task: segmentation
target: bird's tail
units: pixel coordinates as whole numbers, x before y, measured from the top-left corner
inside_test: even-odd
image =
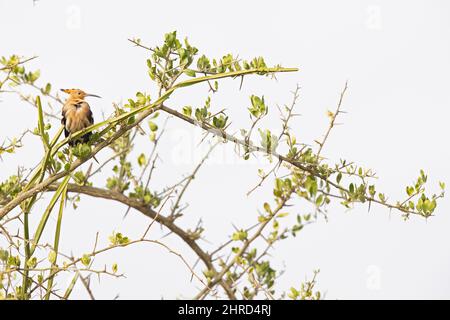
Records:
[[[69,146],[73,147],[80,143],[85,143],[89,142],[89,140],[92,134],[91,132],[88,132],[80,138],[74,139],[72,139],[68,142]],[[69,134],[66,134],[66,138],[68,135]]]
[[[88,132],[80,138],[75,140],[70,140],[68,143],[70,147],[73,147],[80,143],[88,143],[90,138],[92,134],[91,132]],[[99,162],[94,155],[93,158],[99,165]]]
[[[89,142],[89,140],[92,134],[92,132],[89,132],[87,133],[81,137],[81,138],[84,144],[85,143]]]

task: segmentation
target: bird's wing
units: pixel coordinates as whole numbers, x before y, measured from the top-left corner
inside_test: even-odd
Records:
[[[94,124],[94,120],[92,111],[91,111],[90,107],[87,102],[83,102],[86,106],[87,107],[86,110],[87,108],[86,115],[87,116],[89,123],[90,121],[90,125]]]
[[[77,104],[77,115],[82,118],[86,125],[88,126],[93,124],[94,122],[93,114],[88,103],[86,101],[82,101]]]
[[[62,114],[61,123],[64,127],[64,131],[65,137],[68,137],[69,133],[69,132],[66,127],[66,113],[70,106],[67,102],[63,107],[62,110]]]
[[[65,104],[62,109],[62,113],[61,116],[62,114],[61,124],[65,125],[66,121],[66,114],[65,116],[67,109],[67,104]]]

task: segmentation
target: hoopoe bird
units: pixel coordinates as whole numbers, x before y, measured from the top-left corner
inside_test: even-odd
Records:
[[[90,96],[100,98],[100,96],[86,93],[79,89],[60,89],[69,95],[62,109],[62,118],[61,122],[64,127],[64,132],[66,138],[72,134],[89,126],[94,123],[93,115],[89,105],[84,99]],[[71,140],[69,143],[70,146],[73,146],[80,142],[87,143],[92,133],[90,132],[75,140]]]

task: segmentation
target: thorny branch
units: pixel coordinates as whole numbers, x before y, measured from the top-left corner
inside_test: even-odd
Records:
[[[70,138],[58,142],[59,135],[45,145],[46,155],[30,179],[18,178],[8,184],[8,188],[19,191],[3,196],[0,192],[0,232],[9,243],[8,250],[31,245],[48,249],[53,247],[36,243],[27,236],[23,237],[9,232],[5,225],[13,221],[27,229],[27,219],[21,220],[22,213],[30,211],[38,196],[48,192],[54,192],[54,198],[63,189],[69,193],[81,194],[118,202],[141,213],[150,219],[149,225],[141,238],[116,244],[102,249],[97,249],[97,240],[91,253],[77,258],[54,251],[70,261],[62,268],[37,268],[36,264],[46,260],[25,255],[24,268],[17,266],[5,273],[8,278],[14,270],[23,275],[25,292],[16,296],[27,298],[37,289],[60,299],[68,299],[76,280],[80,279],[91,299],[95,299],[89,285],[89,280],[81,272],[121,276],[112,271],[92,269],[92,262],[87,264],[84,260],[115,248],[142,242],[158,244],[177,256],[203,286],[194,298],[201,299],[217,294],[216,287],[220,285],[229,299],[254,297],[261,291],[269,300],[274,298],[270,280],[264,283],[255,277],[255,270],[260,267],[274,243],[285,238],[288,231],[294,234],[312,221],[306,220],[280,233],[276,230],[279,218],[286,215],[289,201],[296,195],[315,206],[317,211],[321,212],[321,206],[331,198],[340,199],[346,205],[360,202],[377,203],[391,209],[399,210],[407,217],[412,214],[428,217],[432,214],[437,199],[443,197],[444,192],[430,199],[425,197],[423,185],[426,181],[426,175],[422,172],[415,186],[407,188],[408,199],[392,204],[383,195],[376,199],[374,189],[367,181],[373,174],[344,161],[333,167],[325,163],[321,153],[341,111],[343,99],[348,87],[345,83],[335,113],[329,113],[330,123],[321,142],[316,141],[319,147],[315,153],[303,143],[300,150],[290,127],[290,121],[295,117],[294,108],[299,97],[299,86],[294,90],[292,103],[281,108],[281,132],[273,138],[270,132],[262,134],[263,142],[260,146],[252,141],[252,133],[257,129],[261,119],[267,115],[264,98],[251,97],[262,109],[251,114],[252,123],[241,139],[228,132],[226,109],[213,113],[208,111],[209,105],[195,110],[195,115],[168,106],[167,101],[176,90],[205,82],[213,94],[218,90],[218,80],[228,78],[243,80],[244,76],[252,74],[271,75],[280,72],[292,72],[298,69],[280,67],[268,68],[262,58],[255,58],[250,64],[230,55],[211,61],[204,56],[197,60],[197,67],[190,67],[198,50],[191,46],[186,39],[183,46],[174,33],[166,34],[164,46],[152,48],[141,44],[140,39],[128,39],[135,45],[147,50],[151,56],[147,63],[151,79],[157,83],[158,98],[152,102],[141,91],[137,95],[139,103],[131,100],[128,111],[115,105],[116,113],[104,121],[73,134],[72,139],[98,129],[97,135],[88,154],[70,161],[64,169],[55,170],[55,157],[64,157],[64,152],[68,150],[71,158],[73,149],[64,149]],[[267,215],[260,214],[257,223],[243,230],[237,230],[238,235],[218,246],[210,253],[200,247],[202,228],[198,226],[193,232],[180,226],[177,221],[180,217],[180,203],[185,192],[215,146],[226,140],[244,149],[245,154],[262,153],[271,163],[275,158],[275,164],[269,172],[260,174],[260,182],[247,193],[253,193],[271,174],[277,178],[274,192],[276,205],[273,211],[268,203],[263,204]],[[153,148],[139,175],[126,174],[128,157],[134,146],[134,140],[143,121],[156,116],[160,111],[198,127],[219,138],[191,174],[176,184],[152,195],[159,200],[157,204],[147,202],[144,198],[125,193],[126,188],[105,189],[93,186],[89,180],[113,161],[119,160],[118,175],[119,182],[125,185],[128,179],[147,192],[159,154],[156,149],[165,128],[165,123],[158,136],[153,136]],[[201,277],[182,255],[158,240],[147,239],[147,234],[155,221],[187,244],[206,268]],[[0,87],[9,80],[17,85],[24,84],[29,85],[57,104],[62,102],[58,95],[53,95],[48,85],[43,89],[34,83],[35,74],[27,75],[19,66],[34,58],[23,60],[12,59],[10,63],[0,69],[6,76]],[[42,284],[58,273],[71,268],[77,273],[65,294],[61,296],[53,287],[45,288]],[[76,170],[108,146],[115,152],[92,171],[92,163],[88,168],[81,182],[64,184],[69,176],[75,181]],[[23,99],[37,108],[38,112],[51,118],[31,96],[25,96],[18,90],[13,90]],[[248,283],[255,291],[251,294],[241,291],[239,282],[244,275],[248,275]],[[361,180],[361,186],[351,184],[348,188],[340,183],[342,175]],[[257,255],[251,248],[259,239],[266,243],[265,249]],[[227,247],[242,241],[241,246],[233,247],[227,259],[223,260],[222,255]],[[5,152],[21,145],[21,137],[11,144],[0,149]],[[290,150],[286,155],[275,149],[282,140]],[[169,211],[164,214],[163,208],[173,194],[177,195]],[[48,272],[49,276],[36,280],[28,272]],[[22,212],[14,216],[6,216],[19,206]],[[412,199],[421,196],[422,202],[411,206]],[[126,145],[119,148],[114,148],[121,139],[125,139]],[[305,291],[312,291],[317,273]],[[23,79],[11,76],[19,69]],[[45,144],[45,128],[39,134]],[[286,169],[287,173],[280,176],[277,171]],[[12,282],[8,281],[6,293],[10,291]],[[187,80],[178,81],[184,75],[191,77]],[[266,235],[271,224],[274,231]],[[88,267],[78,267],[79,262]]]

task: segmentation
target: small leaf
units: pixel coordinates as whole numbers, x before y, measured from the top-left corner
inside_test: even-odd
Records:
[[[190,69],[186,69],[184,72],[187,76],[192,77],[196,77],[196,73],[195,71]]]
[[[35,268],[37,264],[37,258],[35,257],[32,258],[27,261],[27,266],[31,269]]]
[[[276,216],[279,218],[282,218],[287,216],[290,214],[287,212],[283,212],[285,213],[280,213]]]
[[[272,214],[272,211],[269,204],[266,202],[265,202],[263,206],[265,211],[270,214]]]
[[[353,194],[355,190],[354,185],[353,183],[350,183],[349,187],[349,191],[352,195]]]
[[[89,266],[91,259],[90,255],[88,254],[84,254],[81,259],[82,264],[87,267]]]
[[[323,203],[323,195],[321,194],[317,197],[316,201],[316,205],[319,206]]]
[[[248,235],[247,231],[243,230],[241,230],[234,233],[233,232],[232,239],[234,241],[243,241],[247,239]]]
[[[157,131],[158,127],[157,124],[153,123],[155,122],[149,121],[149,127],[152,132],[153,132]]]
[[[406,188],[406,192],[408,196],[409,196],[413,195],[414,191],[414,188],[410,186],[407,186]]]
[[[56,252],[52,250],[48,255],[48,261],[52,264],[54,264],[56,261],[56,256],[57,258]]]
[[[138,163],[140,167],[141,165],[141,167],[145,165],[146,165],[146,161],[147,163],[145,155],[142,153],[141,153],[138,158]]]
[[[191,117],[192,113],[192,107],[190,106],[185,106],[184,108],[183,106],[182,112],[185,116],[190,117]]]

